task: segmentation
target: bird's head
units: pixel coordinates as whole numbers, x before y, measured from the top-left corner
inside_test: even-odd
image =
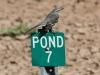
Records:
[[[56,8],[52,11],[58,13],[60,13],[58,12],[64,9],[65,8],[60,7],[62,8]]]

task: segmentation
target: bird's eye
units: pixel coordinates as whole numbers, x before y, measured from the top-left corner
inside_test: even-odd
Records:
[[[57,12],[61,11],[59,10],[58,8]]]

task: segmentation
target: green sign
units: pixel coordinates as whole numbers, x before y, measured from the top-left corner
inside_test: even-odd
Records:
[[[65,42],[64,33],[60,32],[55,33],[57,34],[52,33],[48,32],[50,33],[42,33],[38,32],[40,33],[33,33],[31,36],[31,44],[32,58],[32,65],[35,66],[65,66],[66,65],[66,61],[65,58],[66,60],[65,53],[66,53],[65,50]]]

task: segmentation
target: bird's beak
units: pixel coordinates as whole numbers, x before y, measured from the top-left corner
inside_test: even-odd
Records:
[[[63,10],[65,8],[61,7],[60,10]]]

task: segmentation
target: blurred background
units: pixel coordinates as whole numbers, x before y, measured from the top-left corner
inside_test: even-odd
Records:
[[[31,59],[30,40],[30,36],[28,35],[24,36],[22,33],[29,27],[30,28],[42,21],[50,11],[56,7],[64,7],[64,10],[60,12],[60,15],[59,22],[53,27],[58,30],[56,31],[64,32],[65,34],[66,43],[67,55],[67,66],[63,67],[59,67],[59,75],[100,75],[100,0],[0,0],[0,75],[40,75],[40,71],[39,67],[33,67],[31,63]]]

